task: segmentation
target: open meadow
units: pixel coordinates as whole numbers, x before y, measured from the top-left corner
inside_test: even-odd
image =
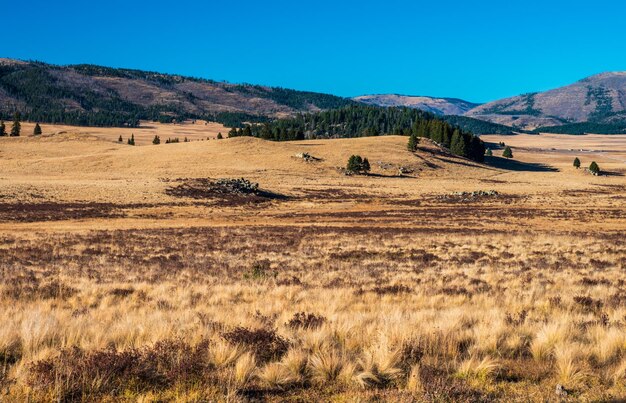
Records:
[[[228,133],[221,125],[199,122],[180,125],[151,125],[146,129],[81,128],[42,124],[43,135],[0,139],[0,401],[357,401],[605,401],[626,396],[626,136],[517,135],[480,137],[494,148],[484,165],[451,154],[422,138],[415,153],[407,151],[407,136],[273,142],[247,137],[216,140],[217,132]],[[345,175],[343,169],[353,153],[369,158],[370,175]],[[596,160],[604,174],[597,177],[571,165],[576,156],[584,168]],[[512,147],[514,159],[504,159],[499,141]],[[168,137],[180,137],[181,143],[163,144]],[[132,132],[139,145],[124,143]],[[32,133],[32,124],[23,123],[23,133]],[[150,144],[156,133],[161,137],[161,145]]]

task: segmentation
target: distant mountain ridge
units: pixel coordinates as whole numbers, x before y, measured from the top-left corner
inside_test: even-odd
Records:
[[[571,129],[586,128],[593,130],[594,126],[600,128],[614,127],[618,132],[621,128],[626,129],[626,72],[600,73],[566,86],[539,93],[530,93],[491,102],[478,106],[466,112],[465,116],[524,129],[535,129],[549,127],[566,126]]]
[[[440,115],[463,115],[470,110],[480,105],[478,104],[455,98],[441,98],[426,96],[417,96],[394,94],[374,94],[358,96],[351,99],[364,104],[389,107],[406,107],[418,109]]]
[[[260,122],[360,104],[383,107],[408,107],[441,116],[451,123],[476,133],[493,133],[510,134],[516,131],[530,130],[560,133],[626,133],[626,71],[597,74],[566,86],[543,92],[524,94],[483,104],[477,104],[460,99],[392,94],[364,95],[352,99],[328,94],[249,84],[234,84],[207,79],[131,69],[115,68],[85,64],[60,66],[38,62],[0,58],[0,119],[9,120],[17,110],[25,120],[91,126],[137,126],[140,120],[177,121],[185,119],[205,119],[219,122],[231,127],[240,126],[245,122]]]

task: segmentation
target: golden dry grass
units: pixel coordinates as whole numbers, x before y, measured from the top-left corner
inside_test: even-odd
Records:
[[[514,147],[515,163],[494,160],[496,168],[445,155],[428,142],[414,155],[407,151],[404,137],[274,143],[245,138],[140,147],[123,146],[91,135],[66,133],[36,138],[0,138],[0,307],[0,400],[73,400],[322,400],[376,399],[386,401],[557,400],[555,385],[562,384],[571,400],[603,400],[624,398],[626,373],[626,271],[626,192],[625,165],[617,160],[626,151],[626,137],[606,137],[613,149],[593,158],[613,175],[596,177],[572,168],[570,151],[550,150],[558,139],[543,136],[503,138]],[[192,199],[165,192],[183,178],[243,177],[289,198],[246,204],[227,197]],[[371,159],[372,176],[345,177],[338,168],[355,152]],[[322,161],[308,163],[294,156],[305,150]],[[603,138],[574,137],[582,149]],[[456,193],[494,189],[497,197]],[[398,177],[398,166],[410,168],[412,173]]]

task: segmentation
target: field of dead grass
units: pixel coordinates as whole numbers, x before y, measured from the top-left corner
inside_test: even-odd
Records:
[[[276,143],[244,138],[134,148],[86,134],[64,133],[41,138],[0,139],[0,400],[69,401],[235,401],[258,400],[505,401],[608,400],[626,397],[626,191],[625,166],[616,159],[626,148],[626,138],[611,136],[611,149],[593,158],[612,175],[596,177],[571,167],[570,149],[559,151],[548,138],[485,137],[512,145],[515,161],[493,159],[483,166],[448,155],[425,141],[415,155],[406,151],[406,138],[397,137]],[[183,190],[216,178],[244,176],[280,197],[264,198],[195,192],[190,197]],[[354,152],[369,158],[374,169],[371,176],[346,177],[339,169]],[[308,163],[294,156],[302,150],[320,159]],[[399,176],[400,165],[411,171]],[[602,139],[578,137],[582,142]]]

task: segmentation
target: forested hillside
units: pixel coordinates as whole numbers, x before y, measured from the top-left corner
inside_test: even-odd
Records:
[[[481,120],[464,116],[450,115],[442,116],[442,119],[454,126],[458,126],[475,134],[497,134],[510,135],[515,134],[514,128],[504,125]]]
[[[92,65],[57,66],[38,62],[25,62],[0,58],[0,118],[7,120],[17,111],[21,113],[23,119],[42,122],[92,126],[136,126],[141,119],[165,122],[193,118],[206,119],[223,123],[230,126],[240,125],[243,121],[254,122],[291,115],[297,112],[315,111],[345,106],[355,103],[348,99],[326,94],[247,84],[231,84],[204,79],[137,70],[112,68]]]

